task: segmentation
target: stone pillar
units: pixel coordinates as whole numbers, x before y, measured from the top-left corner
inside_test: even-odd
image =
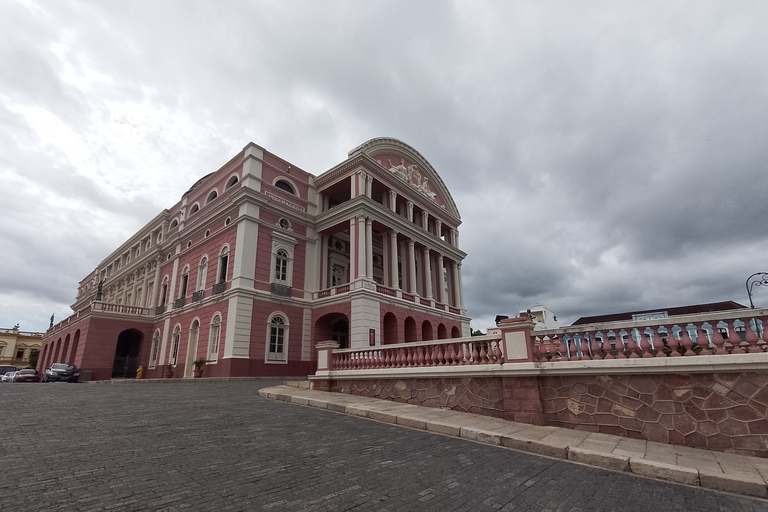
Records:
[[[357,217],[356,229],[357,237],[357,244],[355,248],[355,252],[357,256],[357,270],[355,278],[366,277],[368,271],[366,267],[367,256],[366,255],[367,251],[366,230],[366,217],[362,215]]]
[[[320,247],[321,252],[320,259],[321,263],[320,276],[320,281],[319,285],[318,290],[322,290],[329,287],[328,270],[328,254],[329,238],[327,235],[321,234],[320,236],[321,240]]]
[[[366,174],[366,178],[365,182],[366,184],[365,193],[368,198],[372,197],[372,191],[373,175],[369,174]]]
[[[407,218],[409,222],[413,222],[413,217],[414,203],[410,201],[407,201],[406,205],[407,209]]]
[[[397,236],[398,234],[396,230],[390,230],[390,253],[389,257],[390,261],[390,288],[399,289],[399,286],[398,248]]]
[[[438,219],[435,219],[435,229],[436,233],[435,233],[438,238],[441,238],[442,223],[443,222]]]
[[[458,270],[458,266],[456,262],[451,262],[452,282],[453,283],[452,290],[453,290],[452,305],[456,307],[461,307],[460,290],[459,284]]]
[[[422,249],[423,259],[424,290],[425,297],[428,299],[433,299],[432,286],[430,254],[429,248],[425,247]]]
[[[408,246],[408,262],[409,266],[408,281],[409,281],[408,288],[411,294],[417,294],[416,281],[415,252],[414,240],[409,238],[407,242]]]
[[[358,242],[357,229],[357,217],[350,218],[349,239],[349,253],[350,257],[349,274],[348,282],[350,283],[356,279],[357,273],[357,246]]]
[[[421,218],[422,228],[427,231],[429,227],[428,222],[429,216],[428,212],[422,210],[421,214],[422,220]]]
[[[461,273],[461,262],[456,262],[456,271],[458,279],[456,284],[456,288],[457,302],[456,307],[463,308],[463,291]]]
[[[444,263],[442,254],[437,254],[437,284],[438,288],[437,293],[438,301],[444,304],[448,302],[446,297],[445,288],[446,288]]]
[[[394,212],[396,212],[396,206],[397,192],[394,190],[389,190],[389,209]]]
[[[365,245],[366,251],[365,255],[366,259],[366,274],[365,274],[368,279],[373,279],[373,254],[372,231],[372,218],[368,217],[365,222],[366,235],[365,239],[366,243]]]

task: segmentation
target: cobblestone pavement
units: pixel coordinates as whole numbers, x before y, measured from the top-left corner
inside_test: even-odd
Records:
[[[4,511],[255,510],[454,511],[499,510],[536,511],[768,511],[768,501],[647,479],[538,456],[259,397],[256,390],[276,384],[275,380],[154,384],[0,384],[0,510]]]

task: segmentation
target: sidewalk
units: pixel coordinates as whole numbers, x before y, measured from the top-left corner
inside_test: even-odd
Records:
[[[500,446],[617,471],[627,471],[638,475],[764,498],[768,497],[768,459],[651,442],[598,433],[547,426],[537,426],[466,413],[425,407],[345,394],[318,391],[283,385],[259,390],[260,396],[367,418],[374,420]]]

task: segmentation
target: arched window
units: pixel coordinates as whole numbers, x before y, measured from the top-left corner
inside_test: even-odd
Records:
[[[210,203],[218,197],[218,194],[216,190],[214,190],[210,192],[206,200],[206,204]]]
[[[233,186],[238,183],[239,179],[238,180],[238,176],[234,175],[236,176],[232,176],[227,182],[225,188],[227,189]]]
[[[175,365],[177,361],[178,352],[180,341],[181,326],[177,325],[174,329],[172,339],[172,345],[170,354],[169,359],[169,364]]]
[[[216,360],[217,362],[220,342],[221,326],[221,318],[219,314],[215,314],[211,323],[209,334],[209,353],[208,357],[209,363]]]
[[[229,250],[228,246],[224,246],[220,251],[219,262],[218,274],[217,283],[221,283],[226,281],[227,277],[228,265],[228,256]]]
[[[189,278],[189,267],[185,266],[182,272],[178,298],[180,299],[185,297],[187,293],[188,282]]]
[[[275,183],[275,187],[291,194],[295,195],[295,192],[293,186],[288,182],[284,180],[279,180]]]
[[[178,220],[176,219],[174,219],[171,224],[170,227],[171,229],[176,228],[179,224]]]
[[[207,268],[208,258],[204,256],[200,262],[198,270],[198,274],[196,290],[199,291],[205,290],[206,284]]]
[[[286,251],[282,249],[277,251],[275,259],[275,280],[281,282],[287,281],[288,255]]]
[[[191,216],[198,212],[200,208],[198,204],[197,203],[193,205],[190,211],[190,216]]]
[[[152,343],[149,368],[151,369],[156,367],[158,357],[160,341],[160,332],[158,329],[153,336]]]
[[[269,324],[267,362],[287,362],[287,355],[288,325],[286,319],[280,314],[275,314],[271,319]]]

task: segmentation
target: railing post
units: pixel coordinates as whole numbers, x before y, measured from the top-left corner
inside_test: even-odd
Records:
[[[332,351],[339,347],[338,342],[331,340],[318,342],[315,346],[318,352],[318,363],[317,370],[312,383],[313,389],[324,391],[330,391],[331,383],[330,371],[333,369],[333,356]]]
[[[535,324],[528,318],[508,318],[500,321],[498,325],[502,333],[502,340],[503,354],[500,362],[523,361],[535,361],[535,349],[531,333]]]

